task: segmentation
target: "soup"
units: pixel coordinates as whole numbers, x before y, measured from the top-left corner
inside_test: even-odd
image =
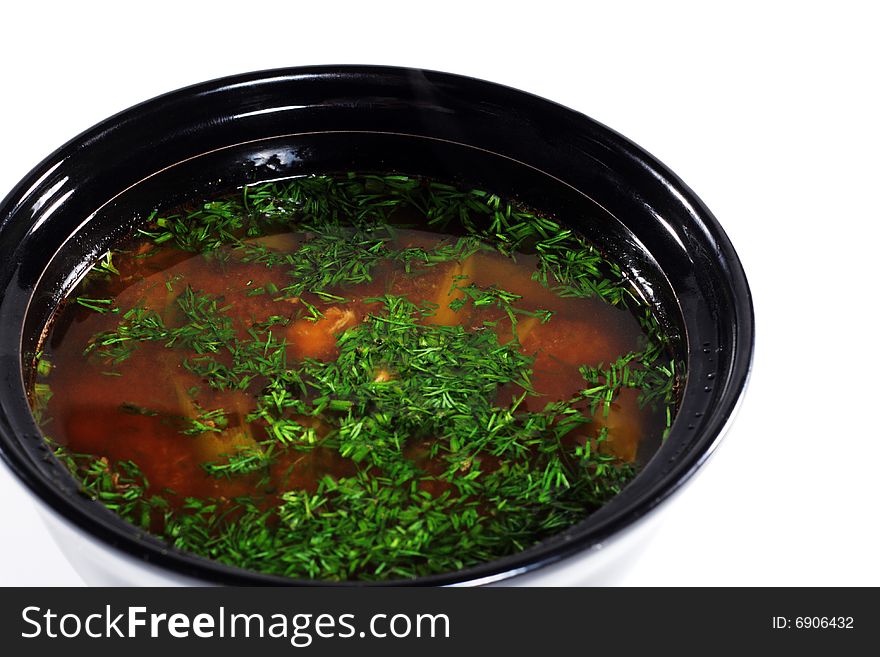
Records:
[[[555,220],[490,193],[402,175],[307,176],[247,188],[152,215],[144,226],[97,262],[56,312],[36,363],[30,400],[36,419],[86,494],[177,548],[235,566],[288,577],[330,580],[400,579],[453,571],[521,551],[582,520],[619,492],[658,446],[671,426],[683,375],[652,309],[617,265]]]

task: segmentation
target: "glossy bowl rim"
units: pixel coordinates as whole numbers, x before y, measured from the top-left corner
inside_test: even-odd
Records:
[[[641,500],[614,522],[607,523],[552,551],[518,563],[519,554],[459,571],[409,580],[333,582],[294,580],[233,567],[171,549],[162,549],[133,536],[107,535],[99,524],[90,521],[88,514],[72,506],[70,501],[42,477],[17,450],[9,448],[6,424],[0,422],[0,455],[21,482],[59,516],[93,538],[136,559],[143,559],[179,574],[215,583],[241,584],[376,585],[425,584],[484,584],[516,577],[606,544],[660,504],[687,482],[713,452],[741,401],[751,369],[754,353],[754,314],[751,294],[738,256],[719,223],[708,209],[674,173],[631,141],[584,115],[528,93],[493,83],[457,75],[431,71],[432,76],[449,84],[470,84],[514,94],[526,101],[568,113],[606,135],[609,142],[635,160],[689,206],[723,253],[726,265],[734,270],[730,280],[738,323],[734,359],[730,366],[732,383],[714,411],[720,421],[714,435],[707,435],[700,448],[684,458],[674,477],[668,477],[651,498]],[[272,79],[338,75],[395,76],[411,73],[419,69],[363,66],[322,66],[275,69],[224,77],[182,88],[140,103],[108,118],[70,140],[35,167],[0,204],[0,228],[15,212],[17,199],[26,197],[26,190],[35,189],[50,171],[61,165],[82,144],[94,140],[112,138],[113,128],[133,117],[184,98],[252,86]]]

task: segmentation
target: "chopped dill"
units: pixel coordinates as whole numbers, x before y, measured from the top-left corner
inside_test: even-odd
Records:
[[[120,309],[113,307],[113,299],[93,299],[86,297],[74,297],[74,301],[79,305],[99,313],[118,313]]]
[[[241,193],[150,216],[137,235],[139,250],[107,252],[88,274],[89,296],[71,296],[77,307],[108,316],[83,348],[86,359],[101,375],[124,378],[140,348],[157,354],[155,374],[177,399],[179,408],[125,401],[118,409],[133,421],[161,421],[195,449],[203,449],[197,471],[215,486],[246,484],[253,493],[197,497],[150,485],[138,464],[54,445],[56,456],[76,475],[84,494],[177,548],[236,566],[289,577],[335,580],[409,578],[452,571],[521,551],[575,524],[611,499],[635,476],[638,466],[615,456],[605,421],[623,390],[637,390],[639,406],[653,409],[669,432],[684,374],[683,363],[672,359],[669,338],[619,266],[562,224],[493,194],[405,176],[311,176],[243,187]],[[638,347],[608,362],[574,367],[580,388],[565,398],[551,399],[536,389],[536,354],[525,351],[519,330],[557,322],[556,314],[505,288],[505,280],[481,286],[459,271],[473,257],[515,258],[529,253],[532,279],[558,297],[599,300],[634,313],[644,334]],[[226,271],[244,264],[255,274],[241,281],[239,297],[209,292],[179,274],[157,283],[159,302],[117,307],[115,287],[134,265],[167,249],[182,251]],[[448,303],[429,293],[422,299],[375,287],[391,269],[408,282],[435,272],[452,272]],[[42,352],[35,357],[31,405],[38,422],[49,427],[54,365]],[[296,355],[289,329],[317,332],[331,325],[330,356]],[[401,232],[426,225],[447,236],[422,246],[400,242]],[[371,296],[357,298],[363,313],[351,322],[342,311],[362,285],[373,285]],[[344,465],[339,471],[303,468],[329,459]],[[174,369],[189,377],[184,384],[163,376]],[[470,320],[447,326],[446,313]],[[271,311],[259,316],[250,308],[260,302]]]

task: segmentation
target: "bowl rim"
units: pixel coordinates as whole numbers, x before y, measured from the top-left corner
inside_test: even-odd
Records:
[[[329,585],[340,586],[486,584],[533,572],[612,541],[687,483],[712,454],[740,404],[751,372],[754,354],[754,311],[751,293],[738,256],[715,216],[677,175],[644,150],[615,131],[578,112],[518,89],[456,74],[397,67],[340,65],[272,69],[223,77],[177,89],[125,109],[77,135],[38,164],[0,203],[0,232],[20,207],[21,203],[49,174],[75,154],[83,143],[112,139],[114,128],[136,117],[193,97],[252,90],[274,80],[359,77],[378,80],[424,73],[439,84],[480,88],[489,93],[502,93],[556,113],[563,113],[597,133],[662,184],[698,219],[709,238],[716,244],[727,268],[737,322],[735,330],[736,340],[725,391],[715,409],[718,422],[697,450],[683,457],[678,468],[659,485],[648,499],[639,499],[624,512],[572,540],[543,552],[539,550],[524,560],[521,553],[457,571],[405,580],[331,582],[319,580],[297,580],[227,565],[175,549],[131,526],[128,536],[73,504],[70,498],[38,472],[23,449],[16,449],[14,433],[6,419],[6,413],[21,413],[21,409],[7,408],[7,400],[0,398],[0,456],[24,485],[58,516],[81,531],[132,558],[165,568],[179,575],[219,584]],[[7,293],[0,288],[0,304]],[[5,335],[9,327],[0,323]]]

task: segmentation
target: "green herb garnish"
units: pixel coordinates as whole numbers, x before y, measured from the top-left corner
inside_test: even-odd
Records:
[[[156,377],[176,368],[198,378],[198,386],[167,380],[182,410],[172,411],[125,402],[119,412],[157,418],[193,444],[228,441],[198,464],[212,486],[244,482],[251,486],[248,496],[194,498],[152,488],[136,464],[57,448],[56,454],[77,475],[84,493],[179,548],[233,565],[291,577],[337,580],[407,578],[454,570],[521,551],[577,523],[618,493],[637,472],[607,449],[609,430],[603,423],[624,388],[638,390],[640,405],[655,408],[669,430],[684,367],[670,358],[670,339],[619,267],[560,223],[492,194],[399,175],[314,176],[245,187],[240,194],[169,213],[154,212],[138,235],[140,251],[109,253],[92,270],[89,296],[72,297],[79,306],[108,316],[84,349],[88,361],[104,374],[121,377],[141,346],[161,351]],[[635,312],[645,334],[640,346],[607,363],[580,366],[582,387],[566,399],[547,399],[533,385],[536,358],[519,341],[526,328],[554,323],[555,314],[506,289],[504,281],[479,286],[465,274],[453,275],[448,297],[414,298],[386,291],[364,298],[357,286],[379,283],[389,270],[409,281],[439,271],[456,273],[474,256],[515,259],[525,252],[535,264],[532,278],[559,297],[594,299]],[[145,259],[172,247],[224,269],[247,265],[255,274],[243,283],[239,301],[201,290],[179,275],[157,284],[165,304],[154,308],[141,302],[120,310],[113,295],[96,294],[136,258]],[[332,331],[332,357],[291,357],[290,328],[305,324],[326,331],[352,300],[363,309],[355,321],[340,321]],[[53,368],[40,354],[32,397],[35,416],[45,417]],[[425,247],[401,245],[400,233],[426,224],[449,235]],[[309,459],[343,464],[295,484]],[[245,317],[237,310],[242,299],[265,302],[266,316]],[[469,322],[445,325],[450,313]],[[221,406],[213,398],[239,400]]]

